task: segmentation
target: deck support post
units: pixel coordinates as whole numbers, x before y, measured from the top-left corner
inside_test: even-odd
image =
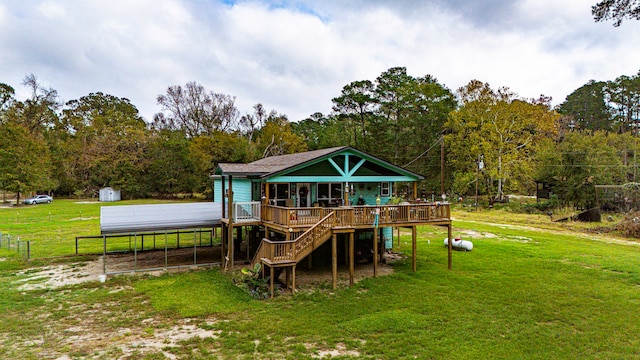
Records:
[[[452,241],[453,243],[452,236],[452,226],[450,221],[448,225],[447,224],[448,232],[448,269],[451,270],[452,268]]]
[[[332,286],[334,290],[337,288],[337,234],[333,232],[332,237]]]
[[[416,255],[417,249],[417,230],[416,226],[412,226],[412,268],[413,272],[416,272],[417,254]]]
[[[270,284],[270,297],[273,298],[274,296],[274,270],[273,266],[269,266],[270,270],[270,280],[269,278]]]
[[[350,274],[349,285],[353,286],[354,282],[354,278],[355,270],[354,265],[355,261],[354,257],[355,253],[354,248],[354,234],[352,231],[349,235],[349,276]]]
[[[292,294],[295,293],[295,289],[296,275],[296,265],[295,263],[292,267],[292,287],[291,285],[292,290]]]
[[[373,250],[374,251],[373,256],[373,276],[375,277],[377,276],[378,264],[379,260],[378,247],[378,227],[375,227],[374,229]]]
[[[228,266],[230,263],[230,269],[233,270],[234,264],[234,253],[233,230],[233,195],[232,180],[232,176],[228,176],[229,186],[227,191],[228,215],[228,220],[227,243],[227,257],[228,255],[227,264]],[[227,269],[227,266],[224,268]]]

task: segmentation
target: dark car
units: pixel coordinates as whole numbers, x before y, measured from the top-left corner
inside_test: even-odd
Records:
[[[52,197],[47,195],[36,195],[36,196],[29,198],[26,199],[22,202],[25,204],[36,204],[45,203],[49,204],[53,201]]]

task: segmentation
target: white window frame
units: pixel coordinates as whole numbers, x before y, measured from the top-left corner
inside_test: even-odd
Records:
[[[388,182],[381,182],[380,185],[380,196],[383,197],[389,197],[391,194],[391,184]]]

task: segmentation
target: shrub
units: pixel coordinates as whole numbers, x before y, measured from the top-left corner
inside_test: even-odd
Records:
[[[242,277],[238,280],[234,279],[234,282],[247,291],[251,294],[251,296],[257,299],[265,299],[269,297],[269,276],[263,277],[261,273],[261,263],[256,263],[253,269],[247,268],[242,268],[241,271]]]
[[[618,230],[624,234],[625,236],[630,237],[640,238],[640,211],[631,212],[626,214],[618,226]]]

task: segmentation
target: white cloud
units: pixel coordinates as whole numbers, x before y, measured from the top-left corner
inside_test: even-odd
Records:
[[[374,79],[391,66],[405,66],[413,76],[432,75],[453,91],[475,78],[495,86],[508,86],[522,96],[535,97],[542,93],[553,96],[556,103],[590,79],[609,80],[623,74],[635,74],[640,67],[640,22],[628,21],[616,29],[609,23],[594,23],[590,14],[591,0],[535,0],[469,2],[460,0],[396,1],[249,1],[227,2],[183,0],[94,1],[78,0],[13,1],[0,0],[0,81],[13,85],[22,97],[20,82],[26,73],[34,73],[46,84],[56,88],[67,101],[98,91],[129,98],[148,120],[160,109],[154,99],[169,86],[195,81],[214,91],[235,95],[241,112],[250,112],[253,104],[260,102],[297,120],[319,111],[326,113],[331,110],[331,98],[339,95],[342,87],[355,80]]]

